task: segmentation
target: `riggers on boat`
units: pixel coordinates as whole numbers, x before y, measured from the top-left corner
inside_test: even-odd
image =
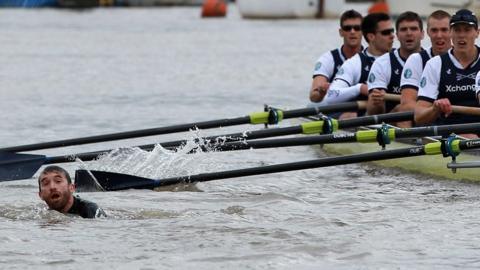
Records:
[[[480,181],[480,168],[462,168],[457,170],[448,168],[448,164],[453,162],[451,157],[444,157],[441,155],[427,155],[396,159],[391,159],[376,161],[370,163],[383,168],[399,170],[410,173],[432,176],[444,179],[472,181]],[[361,153],[365,153],[379,151],[383,147],[377,142],[372,142],[371,138],[365,142],[343,143],[338,143],[324,144],[319,146],[319,150],[328,155],[349,155]],[[389,150],[405,148],[429,142],[436,141],[436,139],[429,137],[419,139],[387,139],[388,143],[384,147]],[[472,162],[476,165],[480,160],[480,150],[472,150],[470,151],[464,151],[455,158],[456,163]],[[372,126],[368,127],[363,127],[358,129],[363,131],[382,128],[378,126]],[[337,132],[339,137],[342,134],[350,133],[349,131],[341,130]]]

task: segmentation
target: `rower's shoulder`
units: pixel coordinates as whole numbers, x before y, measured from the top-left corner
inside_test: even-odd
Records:
[[[442,55],[436,55],[428,60],[426,64],[425,68],[431,68],[438,69],[442,64]]]

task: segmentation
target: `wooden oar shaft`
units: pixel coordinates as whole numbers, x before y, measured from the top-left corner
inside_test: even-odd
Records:
[[[480,116],[480,108],[478,107],[461,106],[457,105],[452,105],[452,109],[453,113],[469,115]]]

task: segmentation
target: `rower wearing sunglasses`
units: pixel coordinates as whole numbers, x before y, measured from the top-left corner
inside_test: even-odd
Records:
[[[393,101],[385,101],[385,93],[396,94],[400,94],[400,84],[401,76],[405,62],[410,55],[421,51],[421,41],[424,37],[423,24],[422,20],[417,13],[408,11],[399,15],[395,23],[397,31],[396,35],[400,44],[400,48],[394,50],[379,57],[374,63],[368,77],[368,91],[367,114],[372,115],[380,114],[399,110],[398,104]]]
[[[339,48],[327,52],[320,56],[315,65],[312,84],[310,92],[310,100],[313,102],[322,102],[330,83],[333,79],[341,65],[343,64],[346,59],[350,58],[362,50],[361,42],[362,36],[361,28],[362,16],[360,13],[354,10],[348,10],[341,15],[339,33],[343,40],[343,45]]]
[[[394,38],[392,24],[389,15],[382,13],[372,13],[363,18],[362,25],[362,33],[369,46],[361,52],[346,61],[339,70],[330,86],[323,104],[332,104],[349,101],[358,100],[367,100],[368,89],[366,82],[371,66],[376,58],[390,51],[392,47]],[[342,114],[340,118],[354,117],[358,112],[348,112]]]
[[[428,61],[422,74],[417,102],[415,108],[415,120],[417,124],[450,124],[480,122],[480,117],[475,116],[452,113],[452,105],[457,105],[479,107],[475,93],[475,79],[480,69],[480,65],[479,56],[480,48],[475,45],[476,40],[479,34],[478,27],[478,20],[474,13],[467,9],[463,9],[456,12],[450,19],[450,29],[453,46],[447,53],[434,57]],[[468,137],[474,138],[477,135],[468,135]]]
[[[405,63],[401,80],[401,101],[399,111],[414,111],[417,100],[417,95],[423,70],[428,60],[437,55],[445,54],[451,47],[451,39],[449,26],[451,15],[443,10],[437,10],[430,14],[427,19],[427,35],[429,36],[431,43],[431,47],[418,53],[412,54]],[[411,121],[403,122],[402,127],[412,127],[412,122]]]

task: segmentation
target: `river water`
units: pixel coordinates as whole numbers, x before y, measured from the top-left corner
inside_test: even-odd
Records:
[[[477,184],[447,181],[360,165],[345,166],[213,181],[166,191],[134,190],[115,192],[80,193],[80,197],[97,202],[109,215],[107,219],[88,220],[66,216],[48,210],[37,194],[38,187],[35,179],[0,182],[0,269],[231,269],[457,269],[478,269],[480,265],[480,188]],[[321,53],[339,45],[337,22],[326,20],[305,20],[253,21],[241,19],[234,6],[230,6],[228,17],[221,19],[201,19],[199,8],[131,9],[99,9],[79,11],[57,10],[25,10],[5,9],[0,11],[0,57],[0,138],[1,146],[16,145],[245,115],[262,110],[264,103],[289,108],[301,108],[306,102],[314,62]],[[317,158],[319,154],[315,147],[288,148],[188,155],[158,151],[152,156],[122,164],[123,172],[140,172],[167,175],[178,175],[258,166]],[[35,153],[57,155],[121,147],[208,135],[257,129],[251,125],[209,130],[39,151]],[[71,163],[63,165],[72,173],[82,167],[113,169],[120,164],[104,160],[85,164]]]

